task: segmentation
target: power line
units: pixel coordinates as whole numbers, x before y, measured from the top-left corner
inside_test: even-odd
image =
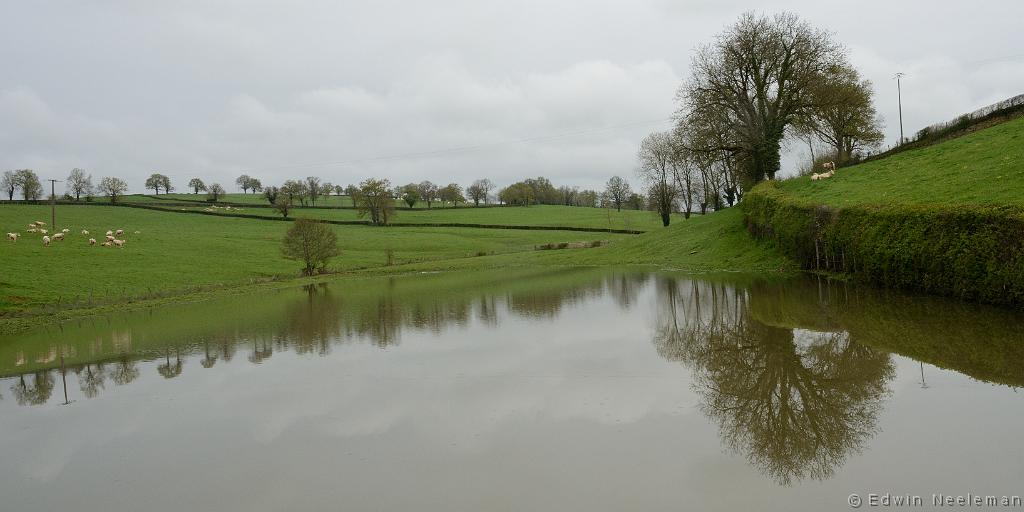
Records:
[[[663,118],[655,120],[648,120],[631,122],[547,135],[522,138],[495,142],[406,153],[366,157],[357,159],[328,161],[242,169],[233,172],[250,173],[263,171],[300,169],[322,167],[345,167],[360,164],[389,161],[413,159],[476,151],[504,146],[554,140],[629,127],[659,124],[675,120],[672,118]]]

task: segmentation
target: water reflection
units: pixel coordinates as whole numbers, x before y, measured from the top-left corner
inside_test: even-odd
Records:
[[[888,354],[857,343],[845,332],[810,332],[769,326],[750,317],[747,291],[690,281],[660,278],[657,285],[664,302],[664,324],[658,327],[654,342],[663,357],[683,362],[695,370],[694,386],[702,398],[702,411],[717,423],[724,442],[783,485],[805,478],[827,479],[849,454],[858,452],[876,430],[877,417],[895,369]]]
[[[189,305],[92,320],[0,340],[0,371],[17,405],[36,406],[52,403],[57,377],[75,380],[82,400],[71,407],[87,406],[88,400],[144,378],[178,379],[229,365],[240,352],[239,364],[274,366],[288,354],[325,357],[357,343],[397,351],[409,330],[443,339],[447,330],[475,322],[494,330],[519,321],[546,326],[564,320],[570,310],[600,299],[622,312],[637,311],[649,315],[648,333],[638,333],[663,359],[688,370],[687,379],[670,385],[692,387],[699,399],[699,410],[716,425],[723,444],[777,483],[789,485],[805,479],[825,480],[876,436],[894,374],[893,352],[921,361],[921,387],[925,387],[924,363],[955,370],[981,380],[1017,387],[1024,383],[1024,334],[1018,313],[928,298],[912,297],[816,280],[764,283],[714,283],[669,275],[579,270],[566,272],[436,275],[342,281],[279,291],[260,296]]]

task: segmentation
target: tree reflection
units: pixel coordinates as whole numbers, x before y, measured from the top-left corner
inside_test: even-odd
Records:
[[[170,358],[170,349],[166,350],[165,355],[165,363],[158,365],[157,369],[158,373],[166,379],[174,378],[180,375],[183,369],[183,364],[180,355],[180,348],[175,347],[175,359],[173,363]]]
[[[876,430],[877,415],[895,371],[889,355],[853,342],[846,333],[796,333],[791,329],[770,326],[749,318],[746,293],[718,286],[664,279],[659,282],[660,300],[666,310],[654,341],[662,356],[689,364],[695,371],[694,389],[702,396],[702,411],[717,423],[724,443],[781,484],[788,485],[799,479],[827,479],[848,455],[859,452]]]
[[[74,370],[78,379],[80,389],[86,398],[94,398],[105,386],[105,381],[106,377],[105,370],[103,363],[98,363],[94,364],[86,363],[75,368]]]
[[[53,376],[50,371],[42,370],[31,373],[31,377],[26,378],[26,374],[21,374],[16,382],[11,388],[12,393],[19,405],[40,405],[46,403],[49,399],[52,393],[55,383]]]
[[[121,358],[117,361],[111,374],[111,379],[118,385],[124,385],[130,383],[136,379],[140,373],[136,366],[136,362],[130,359],[128,354],[122,354]]]

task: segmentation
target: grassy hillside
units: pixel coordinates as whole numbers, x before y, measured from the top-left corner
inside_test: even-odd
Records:
[[[0,313],[57,305],[84,305],[185,291],[190,288],[242,284],[258,280],[296,276],[300,265],[282,257],[279,243],[289,223],[178,214],[126,208],[87,206],[59,206],[58,225],[72,229],[66,240],[43,247],[40,235],[24,233],[18,243],[5,242],[0,245],[3,273],[0,279]],[[390,249],[395,265],[499,253],[531,251],[539,244],[593,240],[593,233],[459,228],[378,228],[359,226],[334,226],[343,254],[333,263],[333,269],[343,271],[384,266]],[[49,206],[7,205],[0,207],[0,232],[24,231],[27,223],[37,220],[49,221]],[[84,228],[100,239],[107,229],[124,228],[128,242],[124,249],[89,247],[80,231]],[[616,241],[633,235],[601,234],[600,239]]]
[[[1003,205],[1024,206],[1024,118],[1019,118],[975,133],[922,149],[898,154],[888,158],[838,170],[832,179],[817,181],[804,177],[781,181],[780,189],[798,200],[837,207],[864,204],[893,205],[911,205],[937,203],[975,205]]]
[[[1024,304],[1024,196],[1019,192],[1024,190],[1024,119],[1017,119],[957,139],[839,170],[832,179],[817,182],[805,177],[761,184],[745,196],[743,207],[750,230],[761,238],[767,239],[806,268],[849,272],[881,285],[949,295],[963,299],[1012,305]]]

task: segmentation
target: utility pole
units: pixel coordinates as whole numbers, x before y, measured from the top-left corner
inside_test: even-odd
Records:
[[[61,182],[61,180],[49,179],[51,183],[51,225],[51,230],[56,230],[55,217],[55,204],[56,200],[55,191],[55,182]]]
[[[900,82],[901,78],[905,76],[905,73],[901,72],[897,72],[894,77],[897,81],[898,95],[899,121],[900,127],[900,138],[899,145],[902,145],[904,141],[904,137],[902,117],[901,90],[901,84]]]

